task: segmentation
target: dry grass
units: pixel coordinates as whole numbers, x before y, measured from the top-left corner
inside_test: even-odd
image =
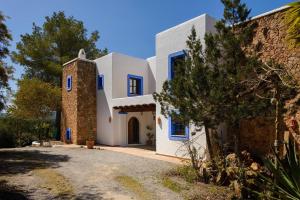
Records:
[[[67,180],[64,176],[52,169],[38,169],[33,171],[33,174],[38,177],[42,180],[41,187],[48,189],[52,194],[59,196],[71,196],[74,194],[74,190],[71,183]]]
[[[139,197],[139,199],[148,200],[154,199],[153,198],[153,197],[152,193],[151,193],[145,189],[143,185],[135,179],[131,178],[133,177],[125,176],[118,176],[115,178],[117,182],[118,182],[124,187],[131,191]]]
[[[174,181],[170,178],[166,176],[166,178],[165,176],[162,180],[163,187],[164,186],[177,193],[181,192],[184,189],[181,184],[178,183]]]
[[[183,199],[188,200],[227,200],[232,199],[233,192],[227,187],[222,187],[211,184],[205,184],[197,181],[193,170],[188,166],[180,166],[170,170],[164,174],[161,175],[162,179],[162,185],[167,188],[179,194]]]

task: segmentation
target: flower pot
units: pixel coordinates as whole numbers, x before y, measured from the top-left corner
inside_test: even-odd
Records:
[[[94,143],[94,140],[87,140],[86,143],[87,148],[89,149],[93,149],[95,141]]]

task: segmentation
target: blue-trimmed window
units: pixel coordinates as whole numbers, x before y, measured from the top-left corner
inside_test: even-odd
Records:
[[[98,90],[103,90],[104,88],[104,76],[105,75],[101,74],[99,76],[98,74],[97,81],[97,86]]]
[[[177,120],[173,119],[170,116],[168,120],[169,132],[169,139],[172,140],[178,140],[176,141],[183,140],[188,140],[189,138],[189,130],[188,125],[186,125],[183,123]]]
[[[66,139],[67,141],[71,141],[71,128],[67,128],[66,131]]]
[[[72,89],[72,77],[73,76],[69,75],[67,77],[66,87],[67,91],[71,91]]]
[[[182,63],[184,61],[186,54],[184,50],[180,51],[173,53],[168,56],[168,79],[171,80],[173,79],[176,74],[175,73],[175,69],[176,65],[178,65]]]
[[[169,132],[169,139],[172,140],[185,140],[189,139],[189,130],[188,125],[179,121],[180,120],[172,119],[170,116],[168,120]],[[171,80],[176,76],[175,71],[176,66],[181,64],[184,60],[186,55],[185,51],[180,51],[173,53],[168,56],[168,80]]]
[[[141,76],[134,75],[128,74],[127,79],[127,92],[128,96],[134,96],[143,95],[143,77]]]

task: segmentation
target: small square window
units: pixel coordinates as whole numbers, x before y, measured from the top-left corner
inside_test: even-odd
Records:
[[[184,123],[179,122],[181,121],[172,120],[171,129],[172,129],[171,134],[173,136],[184,136],[185,134],[185,127]]]
[[[100,74],[102,75],[98,75],[97,86],[98,84],[98,90],[103,90],[104,88],[104,75]]]
[[[188,124],[185,123],[179,120],[169,117],[169,139],[172,140],[178,140],[176,141],[184,140],[188,140],[189,138],[189,129]]]
[[[72,77],[70,74],[68,77],[67,75],[67,80],[66,87],[67,91],[71,91],[72,89]]]
[[[143,95],[143,77],[134,75],[128,75],[128,87],[127,85],[128,92],[128,96],[132,96]]]

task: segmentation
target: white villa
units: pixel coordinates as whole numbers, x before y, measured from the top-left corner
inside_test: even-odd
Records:
[[[183,145],[183,141],[189,140],[193,138],[198,147],[206,148],[206,140],[204,132],[198,132],[192,136],[191,131],[194,127],[186,127],[174,121],[170,118],[165,118],[160,112],[160,105],[154,101],[152,94],[161,91],[163,83],[174,76],[173,67],[175,61],[184,57],[185,53],[187,36],[191,33],[191,29],[194,25],[198,36],[203,41],[205,33],[214,31],[215,19],[206,14],[204,14],[195,18],[156,34],[155,43],[155,56],[145,59],[137,58],[117,53],[112,53],[94,60],[87,60],[83,51],[80,52],[78,58],[64,64],[63,79],[63,84],[62,121],[62,141],[78,144],[84,144],[88,133],[92,128],[95,133],[95,140],[97,144],[116,146],[139,145],[146,145],[148,138],[147,133],[154,134],[153,143],[156,147],[156,153],[165,155],[181,157],[184,156]]]

